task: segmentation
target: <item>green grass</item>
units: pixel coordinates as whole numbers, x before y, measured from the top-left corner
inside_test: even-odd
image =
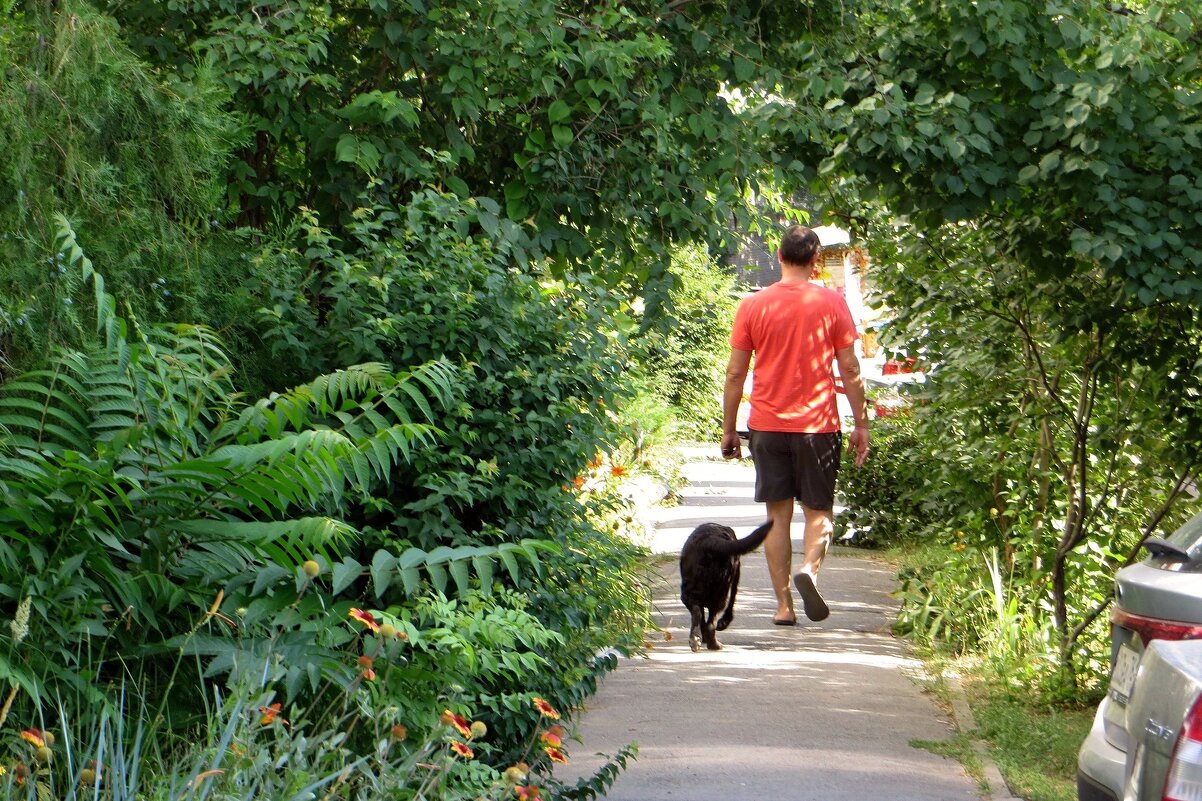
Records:
[[[982,678],[975,678],[967,686],[970,704],[977,719],[979,734],[986,742],[990,753],[1014,794],[1030,801],[1076,801],[1077,753],[1090,728],[1094,707],[1060,707],[1044,705],[990,687]]]
[[[1076,801],[1076,755],[1091,726],[1095,705],[1084,693],[1079,704],[1052,704],[1033,687],[1028,692],[1016,677],[1024,671],[1009,671],[980,654],[955,655],[931,649],[928,645],[915,643],[915,653],[925,661],[929,675],[936,677],[928,689],[947,705],[951,687],[937,677],[958,673],[978,727],[974,737],[983,743],[989,758],[997,765],[1012,793],[1028,801]],[[896,566],[915,567],[947,558],[942,545],[892,548],[879,554]],[[948,744],[914,744],[960,760],[969,774],[978,777],[979,765],[975,750],[964,743],[970,733],[962,733]]]

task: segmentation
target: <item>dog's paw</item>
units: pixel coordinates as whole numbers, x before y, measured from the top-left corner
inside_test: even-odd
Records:
[[[699,652],[701,649],[701,638],[698,636],[690,636],[690,647],[693,652]]]
[[[723,646],[715,639],[707,643],[708,650],[715,651],[722,650]]]

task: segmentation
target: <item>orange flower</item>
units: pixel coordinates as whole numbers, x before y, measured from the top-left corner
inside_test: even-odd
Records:
[[[365,611],[357,608],[350,608],[348,616],[364,624],[367,628],[373,632],[379,632],[380,627],[371,613]]]
[[[399,741],[405,740],[407,736],[407,727],[400,724],[396,724],[391,727],[391,735],[394,740]]]
[[[574,486],[578,489],[582,488],[585,482],[584,476],[577,476],[573,481]]]
[[[528,786],[519,786],[514,788],[518,798],[522,801],[535,801],[540,798],[540,788],[537,786],[530,785]]]
[[[540,736],[541,742],[547,746],[557,748],[562,745],[562,741],[561,737],[549,731],[547,731]]]
[[[554,762],[565,764],[569,763],[566,754],[561,749],[553,747],[547,746],[544,751],[550,759]]]
[[[440,717],[441,722],[456,729],[464,738],[471,738],[471,731],[467,719],[454,713],[449,709],[444,711]]]
[[[560,719],[560,713],[553,708],[547,701],[539,697],[533,697],[532,702],[535,707],[543,716],[555,719]]]
[[[474,754],[470,747],[463,743],[457,740],[453,740],[450,744],[451,749],[459,756],[465,759],[470,759],[474,757]]]
[[[282,708],[280,703],[276,702],[268,706],[260,706],[259,711],[261,714],[260,725],[265,726],[272,725],[277,719],[285,725],[289,725],[288,721],[279,716]]]
[[[587,466],[590,469],[596,469],[600,467],[603,463],[603,457],[599,452],[594,458],[588,461]]]
[[[360,675],[364,680],[369,681],[373,681],[376,679],[377,675],[373,669],[368,668],[362,671]]]
[[[41,731],[35,728],[30,729],[22,730],[20,734],[21,738],[28,742],[36,748],[45,747],[45,740]]]
[[[562,740],[565,735],[565,730],[560,724],[554,724],[547,729],[548,733]]]
[[[619,465],[615,465],[611,467],[611,475],[615,477],[619,477],[624,475],[627,471],[626,467]]]

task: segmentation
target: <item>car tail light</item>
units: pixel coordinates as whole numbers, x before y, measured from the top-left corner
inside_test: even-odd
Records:
[[[1136,632],[1146,646],[1151,640],[1179,640],[1202,639],[1202,625],[1146,617],[1130,613],[1116,606],[1112,611],[1111,618],[1113,623]],[[1198,797],[1202,801],[1202,796]]]
[[[1183,724],[1174,749],[1162,796],[1162,801],[1199,801],[1202,797],[1202,695],[1194,703]]]

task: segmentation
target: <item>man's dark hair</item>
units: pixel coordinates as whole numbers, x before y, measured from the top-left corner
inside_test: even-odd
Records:
[[[779,257],[781,261],[800,267],[806,266],[814,259],[820,248],[819,238],[811,228],[800,225],[792,225],[785,232],[782,238],[779,250]]]

